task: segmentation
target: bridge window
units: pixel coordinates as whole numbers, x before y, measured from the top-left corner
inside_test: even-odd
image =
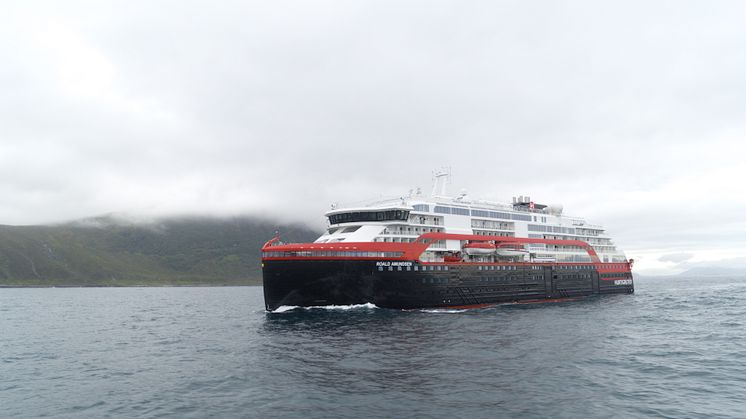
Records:
[[[354,212],[341,213],[330,215],[329,220],[330,224],[334,224],[354,222],[379,221],[392,221],[397,220],[406,221],[409,216],[409,211],[405,210],[388,210],[384,211],[376,211]]]

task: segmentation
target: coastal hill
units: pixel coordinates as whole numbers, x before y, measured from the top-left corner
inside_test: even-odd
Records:
[[[248,217],[220,218],[196,217],[163,219],[144,223],[129,222],[110,217],[98,217],[64,224],[36,226],[0,226],[0,286],[125,286],[148,285],[244,285],[261,283],[260,247],[279,230],[283,241],[312,241],[320,234],[302,225],[279,225],[269,221]]]

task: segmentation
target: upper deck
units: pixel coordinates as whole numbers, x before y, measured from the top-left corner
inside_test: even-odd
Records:
[[[588,243],[607,261],[627,260],[623,253],[618,250],[602,226],[589,223],[583,218],[563,215],[563,208],[558,205],[544,205],[535,203],[528,197],[515,197],[512,204],[507,204],[468,199],[464,194],[457,197],[437,196],[425,196],[411,193],[404,197],[377,200],[346,206],[335,205],[325,214],[329,223],[328,231],[317,239],[315,243],[356,242],[383,242],[402,243],[413,242],[420,234],[435,233],[466,234],[581,241]],[[543,256],[581,262],[584,258],[578,248],[568,245],[531,245],[530,250]],[[428,250],[434,253],[434,261],[440,257],[437,252],[453,252],[461,250],[461,243],[451,240],[442,240],[432,244]]]

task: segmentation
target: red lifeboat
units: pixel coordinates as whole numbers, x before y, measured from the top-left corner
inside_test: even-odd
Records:
[[[461,262],[462,260],[460,253],[452,254],[454,253],[444,254],[444,261],[447,262]]]
[[[496,248],[495,244],[487,242],[472,242],[464,245],[463,248],[465,252],[469,255],[473,256],[482,255],[491,255],[495,253]]]

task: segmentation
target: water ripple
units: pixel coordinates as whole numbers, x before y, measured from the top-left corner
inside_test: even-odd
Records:
[[[442,416],[607,417],[651,416],[674,417],[745,417],[746,335],[746,278],[666,279],[638,280],[636,294],[536,305],[503,305],[479,309],[387,310],[370,305],[287,309],[280,313],[265,313],[260,288],[4,289],[0,290],[0,399],[6,417],[207,417],[263,417]]]

